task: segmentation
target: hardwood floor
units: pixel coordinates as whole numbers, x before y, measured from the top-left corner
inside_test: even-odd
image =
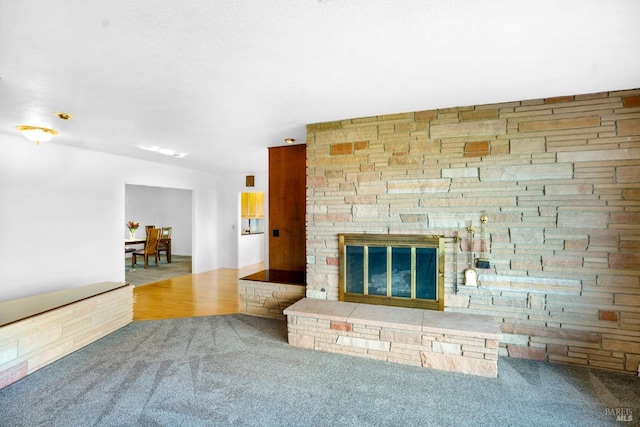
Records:
[[[263,270],[265,266],[261,263],[239,269],[220,269],[198,274],[191,274],[163,280],[149,284],[136,286],[134,290],[134,321],[166,319],[172,318],[230,314],[238,312],[238,278]]]

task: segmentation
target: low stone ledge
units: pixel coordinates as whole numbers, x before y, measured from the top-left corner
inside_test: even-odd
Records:
[[[133,318],[133,286],[114,282],[105,282],[84,287],[35,296],[1,303],[0,308],[12,307],[3,313],[0,329],[0,389],[5,387],[49,364],[103,337],[132,322]]]
[[[426,310],[304,298],[282,311],[288,321],[288,337],[290,345],[314,350],[327,351],[468,374],[497,378],[498,344],[502,337],[498,324],[488,316]]]

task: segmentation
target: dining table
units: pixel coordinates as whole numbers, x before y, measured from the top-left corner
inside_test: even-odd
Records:
[[[146,243],[146,239],[144,238],[137,238],[135,239],[125,239],[124,242],[125,246],[131,245],[142,244]]]

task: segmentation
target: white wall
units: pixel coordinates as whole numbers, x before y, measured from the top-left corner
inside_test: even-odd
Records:
[[[216,269],[220,267],[219,250],[221,242],[217,227],[219,199],[217,175],[63,146],[53,141],[36,146],[19,135],[13,136],[0,135],[0,258],[0,301],[66,288],[70,288],[103,281],[124,281],[123,252],[125,183],[194,190],[193,205],[193,269],[195,273]]]
[[[265,261],[264,253],[265,251],[265,234],[249,234],[247,235],[240,235],[238,243],[238,268],[242,268],[246,266],[257,264]]]
[[[192,191],[188,190],[126,184],[125,189],[125,221],[135,221],[140,223],[140,227],[136,232],[136,237],[145,238],[145,225],[153,225],[158,228],[167,227],[172,227],[172,255],[192,255]],[[128,229],[123,223],[123,235],[128,239],[130,234]]]

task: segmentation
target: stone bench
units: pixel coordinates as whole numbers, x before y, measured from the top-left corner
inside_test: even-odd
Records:
[[[133,285],[113,282],[103,282],[96,284],[33,296],[0,303],[0,389],[85,346],[132,322],[133,318]]]
[[[498,324],[489,316],[344,302],[305,298],[284,310],[288,324],[288,341],[290,345],[310,349],[338,353],[488,377],[497,377],[498,344],[502,337]]]

